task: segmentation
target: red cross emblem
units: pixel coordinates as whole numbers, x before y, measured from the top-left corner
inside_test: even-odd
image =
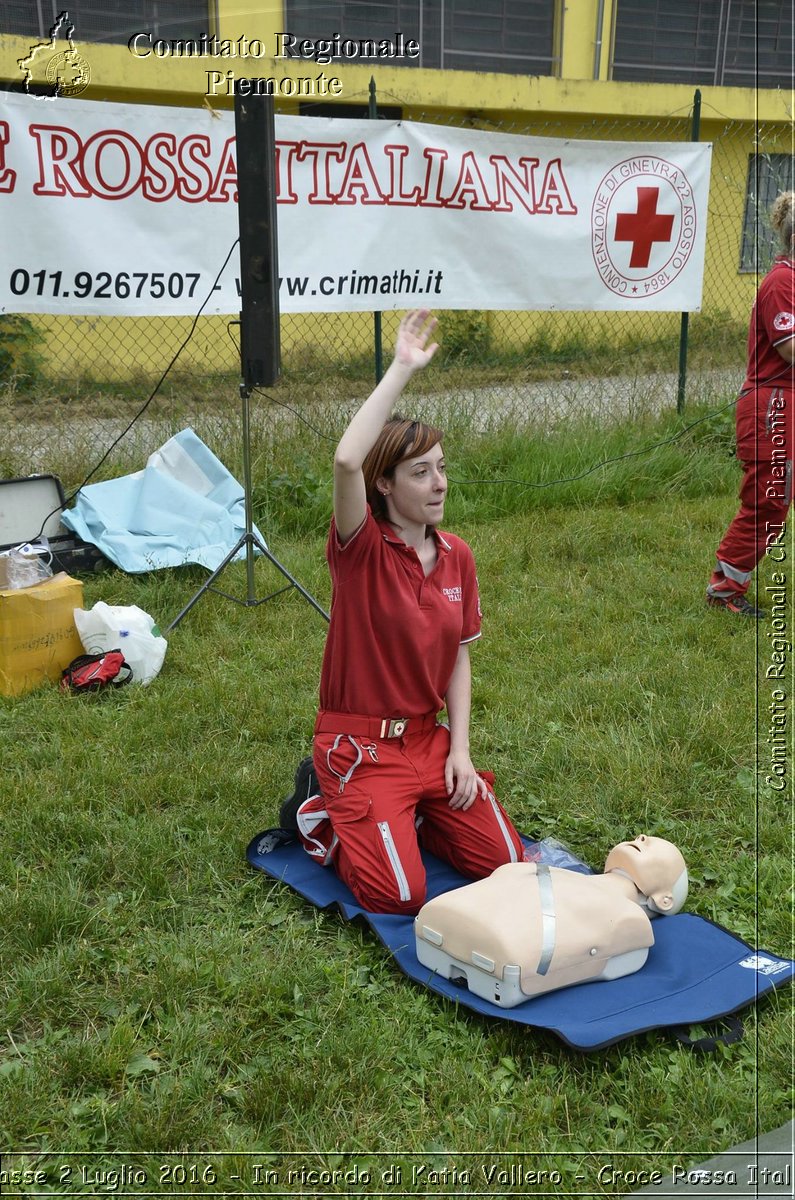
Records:
[[[648,267],[651,252],[654,242],[670,242],[674,220],[674,216],[657,213],[657,204],[659,197],[659,187],[637,187],[638,204],[636,213],[621,213],[617,215],[615,241],[628,241],[632,243],[632,251],[629,266],[633,268],[643,268]]]

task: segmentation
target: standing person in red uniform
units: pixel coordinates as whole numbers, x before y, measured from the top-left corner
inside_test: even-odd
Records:
[[[764,619],[764,611],[751,604],[745,596],[753,571],[770,545],[781,540],[792,495],[792,473],[795,415],[795,391],[793,365],[795,357],[795,192],[781,193],[771,211],[771,224],[780,239],[783,253],[778,256],[759,288],[750,321],[747,376],[736,409],[736,451],[745,471],[740,493],[741,506],[717,550],[717,562],[707,589],[707,603],[753,619]]]
[[[481,619],[474,559],[464,541],[441,530],[447,485],[440,430],[389,414],[410,377],[429,362],[438,346],[427,342],[437,323],[425,309],[405,315],[399,329],[394,360],[372,394],[353,417],[336,450],[334,462],[334,513],[326,552],[333,584],[330,626],[323,659],[313,757],[299,765],[294,793],[281,806],[280,825],[297,832],[307,852],[323,865],[332,864],[362,906],[371,911],[415,914],[425,901],[425,875],[419,843],[471,879],[484,878],[501,864],[522,859],[522,841],[493,793],[493,775],[475,770],[469,752],[471,677],[468,644],[479,637]],[[440,708],[446,707],[449,727],[436,721]]]

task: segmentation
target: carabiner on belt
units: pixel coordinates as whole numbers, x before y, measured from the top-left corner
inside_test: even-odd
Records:
[[[331,774],[338,778],[340,782],[338,794],[342,794],[345,786],[362,760],[362,751],[358,743],[350,735],[342,734],[338,734],[332,746],[327,752],[326,759],[328,768]],[[336,771],[331,762],[331,756],[338,748],[344,737],[353,746],[356,751],[356,758],[344,776]]]

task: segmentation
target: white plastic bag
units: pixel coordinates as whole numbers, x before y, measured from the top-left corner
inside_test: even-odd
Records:
[[[4,589],[15,590],[33,586],[52,577],[53,573],[51,566],[52,554],[46,545],[38,543],[26,543],[4,551],[0,555],[4,561],[0,565],[1,584]]]
[[[158,674],[164,660],[167,644],[151,616],[137,606],[110,606],[99,600],[91,610],[74,609],[74,621],[86,653],[91,654],[120,649],[133,673],[133,682],[147,684]]]

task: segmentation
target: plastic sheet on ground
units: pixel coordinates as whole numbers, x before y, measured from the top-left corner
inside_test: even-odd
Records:
[[[113,562],[125,572],[136,573],[194,563],[215,571],[245,531],[244,489],[190,427],[175,435],[150,456],[143,470],[121,478],[87,486],[80,491],[75,507],[64,512],[62,522],[85,541],[95,544]],[[245,547],[234,557],[245,558]],[[265,544],[261,534],[255,529],[256,536]]]

